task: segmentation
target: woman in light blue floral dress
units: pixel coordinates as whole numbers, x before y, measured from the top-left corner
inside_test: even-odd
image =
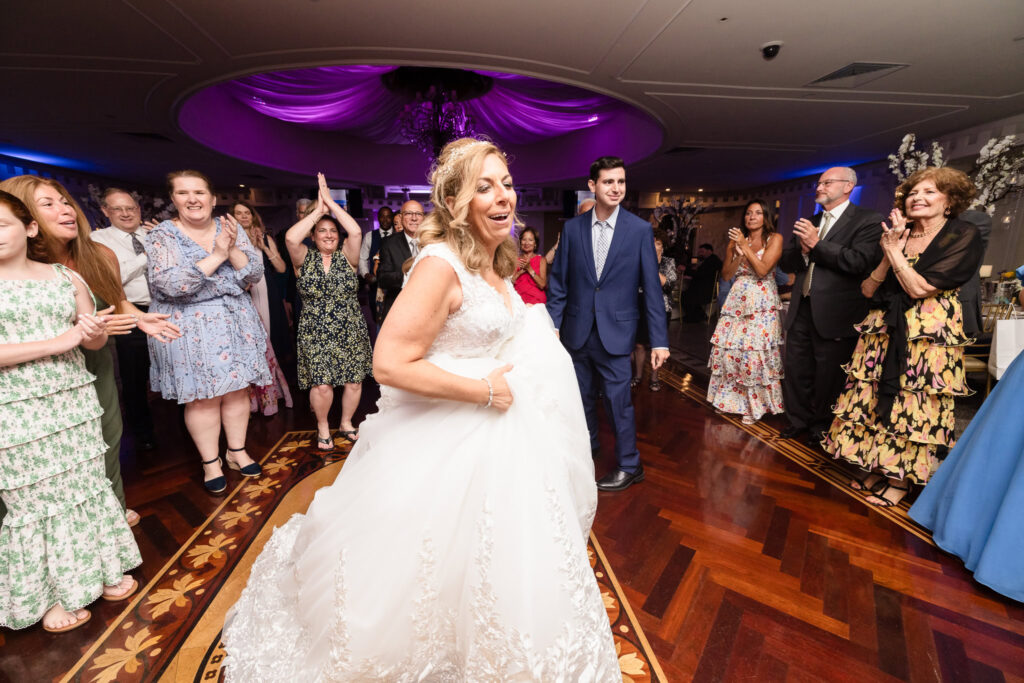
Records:
[[[43,264],[28,258],[42,252],[37,237],[39,228],[23,203],[11,194],[0,191],[0,281],[5,295],[0,298],[0,494],[8,510],[0,531],[0,626],[19,630],[42,620],[44,629],[55,633],[70,630],[87,622],[91,615],[84,607],[101,597],[121,601],[134,593],[139,583],[123,573],[141,564],[139,550],[105,474],[104,455],[107,449],[100,424],[103,411],[79,348],[100,349],[107,341],[103,320],[95,315],[90,290],[78,276],[64,266]]]
[[[248,478],[261,475],[261,467],[246,454],[245,443],[250,410],[249,385],[265,386],[273,381],[266,360],[266,334],[246,287],[263,277],[262,259],[232,216],[213,219],[215,199],[208,179],[197,171],[181,171],[168,174],[168,188],[179,217],[160,223],[147,235],[148,277],[152,300],[150,311],[170,314],[170,321],[181,327],[182,337],[166,344],[150,343],[151,387],[165,398],[185,405],[185,422],[199,452],[204,466],[204,486],[212,493],[221,493],[227,487],[218,450],[221,428],[227,439],[226,464]]]

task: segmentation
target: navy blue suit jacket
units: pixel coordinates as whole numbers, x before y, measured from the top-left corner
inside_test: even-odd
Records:
[[[649,223],[620,207],[612,239],[600,279],[596,275],[591,228],[593,210],[569,220],[565,225],[548,280],[547,307],[564,345],[572,351],[581,348],[596,325],[602,345],[609,354],[628,355],[634,347],[642,297],[652,346],[669,348],[666,319],[652,229]]]

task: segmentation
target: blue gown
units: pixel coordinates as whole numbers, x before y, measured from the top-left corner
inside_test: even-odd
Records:
[[[910,517],[933,531],[934,540],[939,547],[962,558],[976,580],[1009,597],[1024,603],[1024,456],[1024,352],[1016,358],[910,510]]]

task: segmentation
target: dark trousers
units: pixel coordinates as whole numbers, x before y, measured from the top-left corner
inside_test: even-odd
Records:
[[[114,336],[117,352],[118,366],[122,387],[122,397],[125,413],[126,425],[137,439],[153,440],[153,425],[148,402],[148,390],[150,363],[147,336],[137,328],[127,335]],[[145,311],[147,307],[137,306]]]
[[[610,417],[615,438],[615,452],[618,468],[626,472],[635,472],[640,463],[636,442],[636,430],[630,383],[632,372],[630,354],[612,355],[605,350],[595,327],[582,347],[570,352],[579,385],[592,448],[597,448],[598,442],[597,393],[600,388],[604,391],[606,412]]]
[[[801,304],[786,337],[784,366],[783,393],[787,418],[794,427],[818,432],[827,430],[833,418],[832,407],[845,385],[846,374],[842,368],[850,359],[857,342],[856,336],[833,339],[820,336],[815,328],[810,303],[805,300]]]

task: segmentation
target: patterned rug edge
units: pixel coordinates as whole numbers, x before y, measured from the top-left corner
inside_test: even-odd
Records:
[[[336,440],[339,450],[324,455],[311,446],[313,431],[293,431],[285,433],[260,461],[264,466],[264,478],[241,481],[138,593],[62,677],[60,682],[83,681],[106,683],[126,681],[153,681],[165,675],[209,610],[216,597],[287,494],[304,479],[333,463],[344,461],[352,443],[340,438]],[[664,673],[636,616],[595,535],[590,532],[591,562],[609,615],[624,680],[639,683],[666,681]],[[195,670],[195,680],[217,680],[223,655],[218,631]]]

